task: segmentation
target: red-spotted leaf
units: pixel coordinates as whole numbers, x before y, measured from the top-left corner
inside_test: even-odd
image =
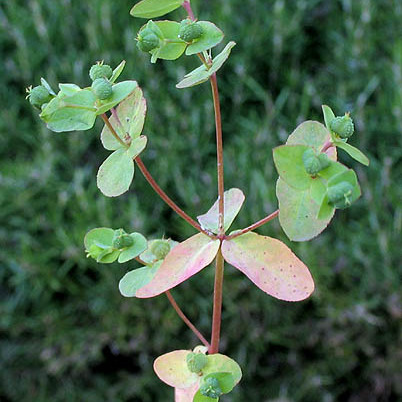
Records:
[[[154,370],[160,379],[169,386],[176,388],[188,388],[199,382],[199,378],[198,374],[190,372],[187,365],[186,358],[190,351],[186,350],[178,350],[163,355],[157,358],[154,363]]]
[[[220,244],[219,240],[213,240],[201,233],[199,233],[181,243],[171,250],[164,260],[160,268],[151,282],[144,287],[138,290],[136,296],[140,298],[147,298],[156,296],[176,286],[189,278],[210,264],[216,256]]]
[[[285,244],[278,240],[268,237],[261,236],[251,232],[230,240],[224,240],[222,246],[222,253],[224,258],[227,262],[240,270],[263,291],[278,299],[289,301],[298,301],[303,300],[310,296],[314,290],[314,283],[311,275],[307,267],[293,253]]]
[[[244,202],[245,198],[243,193],[240,189],[234,188],[224,192],[224,227],[225,231],[229,228],[239,212]],[[210,231],[214,233],[218,233],[219,225],[219,200],[217,200],[207,213],[199,216],[197,218],[201,226],[206,230]]]

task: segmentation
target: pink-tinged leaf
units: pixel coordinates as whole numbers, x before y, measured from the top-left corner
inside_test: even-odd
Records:
[[[240,189],[234,188],[224,192],[224,227],[225,231],[229,228],[239,212],[244,202],[245,197],[243,193]],[[204,229],[214,233],[218,233],[219,225],[219,200],[217,200],[207,213],[199,216],[197,218],[200,224]]]
[[[204,234],[200,233],[186,240],[178,245],[169,252],[155,276],[147,285],[138,290],[136,296],[140,298],[147,298],[156,296],[178,285],[200,271],[211,263],[217,254],[220,244],[220,240],[213,240]]]
[[[182,389],[176,388],[175,391],[175,402],[193,402],[194,397],[197,392],[199,387],[198,383],[195,384],[195,385],[190,388]]]
[[[175,388],[188,388],[198,383],[199,377],[196,373],[190,372],[187,366],[186,358],[190,351],[186,350],[178,350],[163,355],[157,358],[154,363],[154,370],[159,378],[168,385]]]
[[[262,236],[251,232],[230,240],[224,240],[222,246],[222,253],[225,260],[245,274],[253,283],[265,292],[278,299],[289,301],[300,301],[309,297],[314,290],[314,283],[311,275],[308,269],[285,244],[278,240],[268,237]]]

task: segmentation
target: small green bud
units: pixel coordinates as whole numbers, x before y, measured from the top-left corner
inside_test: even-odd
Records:
[[[88,259],[90,257],[96,260],[99,256],[104,250],[104,249],[96,245],[97,244],[92,244],[89,249],[90,250],[86,250],[86,255]]]
[[[188,370],[194,373],[198,373],[206,366],[208,361],[206,355],[202,353],[197,353],[191,352],[187,355],[186,359]]]
[[[305,170],[309,174],[314,177],[322,170],[326,168],[330,165],[330,161],[327,155],[323,153],[317,155],[313,148],[309,148],[303,153],[302,158]]]
[[[354,124],[352,118],[351,118],[349,113],[346,113],[345,116],[339,117],[337,117],[331,121],[330,126],[331,130],[336,134],[343,139],[346,139],[352,136],[354,132]]]
[[[164,259],[168,254],[169,253],[171,248],[168,240],[157,240],[153,241],[150,247],[150,251],[154,254],[157,259],[160,260]]]
[[[140,31],[137,38],[137,46],[141,51],[145,52],[149,52],[157,48],[160,44],[160,41],[159,37],[149,28],[147,27]]]
[[[112,96],[113,90],[112,85],[109,81],[104,78],[96,78],[98,79],[94,80],[91,87],[95,95],[98,99],[103,100],[107,99]]]
[[[131,246],[135,243],[134,242],[133,238],[122,229],[119,229],[115,231],[113,239],[113,248],[120,250]]]
[[[210,398],[218,398],[223,394],[218,380],[214,377],[207,377],[202,383],[199,390],[201,394]]]
[[[32,105],[37,109],[41,109],[42,106],[50,101],[53,97],[45,87],[41,85],[40,85],[33,88],[31,87],[27,89],[27,93],[28,93],[27,97]]]
[[[113,72],[112,68],[108,65],[103,64],[103,62],[96,62],[98,63],[94,65],[90,68],[89,75],[92,81],[95,81],[96,79],[103,78],[109,79],[113,76]]]
[[[188,23],[187,20],[183,20],[185,21],[182,21],[178,37],[184,41],[188,43],[194,41],[192,40],[198,39],[202,36],[203,32],[203,28],[199,23],[195,22]]]
[[[335,208],[344,209],[351,205],[350,197],[353,191],[353,186],[348,182],[341,182],[327,189],[327,194],[330,205],[331,203]]]

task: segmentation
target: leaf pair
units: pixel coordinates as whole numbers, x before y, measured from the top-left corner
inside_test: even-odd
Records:
[[[115,113],[109,119],[110,124],[114,127],[115,131],[119,137],[120,141],[114,136],[106,124],[101,134],[101,140],[104,147],[108,150],[114,151],[104,162],[99,169],[97,177],[97,185],[104,195],[111,197],[116,197],[128,191],[134,177],[134,159],[145,149],[147,142],[147,136],[140,136],[143,129],[146,113],[146,102],[141,89],[137,86],[128,98],[119,104]]]
[[[234,387],[238,384],[242,376],[241,368],[234,360],[224,355],[220,354],[206,355],[207,363],[200,373],[194,373],[190,371],[187,365],[187,356],[192,352],[187,350],[178,350],[163,355],[157,358],[154,363],[154,369],[159,378],[168,385],[175,388],[176,392],[176,397],[185,402],[193,401],[196,402],[206,402],[217,401],[219,398],[211,398],[203,395],[200,391],[204,383],[208,382],[208,379],[212,378],[216,379],[219,384],[220,391],[224,394],[231,392]]]
[[[221,241],[199,233],[179,244],[168,254],[150,281],[146,284],[138,277],[125,278],[125,282],[129,279],[133,282],[126,286],[136,290],[129,294],[125,292],[125,296],[144,298],[154,297],[178,285],[211,264],[220,249],[225,260],[245,274],[255,285],[265,292],[278,299],[290,301],[298,301],[307,298],[314,291],[314,282],[308,269],[292,252],[287,246],[278,240],[253,233],[248,233],[234,238]],[[236,188],[225,192],[225,229],[230,226],[240,209],[244,201],[244,194]],[[198,217],[200,223],[205,229],[216,233],[218,229],[218,212],[217,203],[205,214]]]

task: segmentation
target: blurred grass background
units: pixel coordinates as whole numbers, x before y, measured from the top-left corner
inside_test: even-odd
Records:
[[[117,199],[105,199],[95,187],[96,169],[108,154],[99,144],[100,123],[90,132],[58,134],[48,132],[24,98],[24,89],[45,76],[54,87],[59,82],[73,82],[83,86],[89,85],[88,68],[98,59],[116,65],[124,58],[128,62],[123,78],[136,78],[144,90],[150,106],[145,129],[150,141],[143,158],[164,189],[193,216],[205,212],[216,198],[214,127],[209,85],[178,91],[174,84],[198,62],[186,57],[174,63],[162,62],[150,66],[147,56],[136,51],[134,37],[143,22],[128,15],[134,0],[0,0],[0,298],[0,401],[14,401],[172,401],[171,390],[157,379],[152,370],[153,358],[172,349],[194,347],[198,342],[179,320],[163,296],[150,300],[123,299],[118,292],[118,279],[135,264],[100,266],[85,258],[82,242],[87,230],[101,225],[143,232],[149,237],[165,235],[181,240],[194,233],[156,197],[139,172],[130,193]],[[234,228],[248,225],[276,208],[274,171],[271,153],[303,119],[322,119],[320,105],[330,104],[338,114],[351,110],[358,132],[350,141],[371,156],[368,170],[341,153],[341,160],[357,169],[364,195],[351,209],[339,212],[327,231],[312,242],[290,244],[300,258],[310,267],[318,287],[312,299],[294,305],[269,298],[232,267],[226,269],[222,349],[241,364],[245,373],[240,387],[222,401],[262,401],[267,402],[396,401],[402,398],[401,202],[402,38],[402,3],[397,0],[296,0],[249,0],[193,1],[198,17],[215,21],[237,45],[220,75],[225,148],[226,188],[241,187],[248,198]],[[209,335],[213,273],[210,268],[172,292],[186,312],[205,333]],[[277,236],[290,245],[276,222],[260,229],[260,233]],[[179,20],[185,15],[179,10],[170,16]]]

